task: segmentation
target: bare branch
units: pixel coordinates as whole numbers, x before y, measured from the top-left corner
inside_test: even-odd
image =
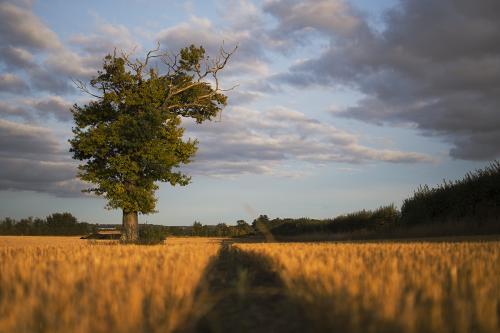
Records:
[[[78,79],[73,79],[72,77],[72,81],[79,90],[92,96],[96,98],[103,98],[103,96],[100,96],[93,93],[89,90],[86,84],[82,81]]]
[[[169,76],[173,74],[173,73],[177,73],[179,69],[178,66],[178,59],[180,55],[181,54],[175,54],[167,52],[166,52],[162,54],[162,58],[161,61],[167,66],[168,70],[166,75]]]
[[[196,99],[195,103],[211,97],[222,92],[229,91],[234,89],[239,85],[236,85],[228,89],[221,89],[219,83],[218,72],[224,68],[232,55],[236,52],[238,45],[237,45],[230,51],[226,51],[224,48],[224,41],[223,44],[219,50],[219,56],[212,60],[208,55],[203,62],[203,71],[201,70],[202,65],[197,64],[193,70],[194,72],[192,78],[194,82],[175,90],[170,90],[164,101],[163,106],[165,106],[171,98],[199,85],[206,84],[205,80],[209,74],[212,78],[215,86],[213,91],[208,94],[200,96]],[[169,68],[167,75],[174,74],[179,71],[178,60],[179,55],[172,56],[166,52],[162,60]],[[175,105],[171,107],[168,107],[169,109],[178,107],[180,106]]]
[[[143,62],[138,59],[136,59],[136,67],[135,69],[138,75],[140,75],[144,69],[145,68],[146,68],[150,59],[160,57],[163,55],[161,54],[154,54],[160,50],[160,43],[161,42],[157,41],[157,46],[155,49],[148,51],[145,58],[144,62]]]
[[[240,84],[236,84],[231,87],[226,89],[219,89],[219,91],[224,92],[231,91],[240,86],[238,85]]]

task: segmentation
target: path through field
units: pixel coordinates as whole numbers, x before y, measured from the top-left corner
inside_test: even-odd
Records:
[[[231,242],[224,241],[218,256],[208,268],[205,274],[204,284],[199,286],[194,304],[204,304],[189,316],[185,324],[178,327],[177,332],[306,332],[311,330],[312,325],[305,316],[300,304],[291,299],[281,278],[275,270],[267,257],[244,252],[232,246]]]

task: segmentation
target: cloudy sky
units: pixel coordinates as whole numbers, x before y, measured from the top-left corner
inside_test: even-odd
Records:
[[[200,125],[185,121],[186,136],[200,139],[200,146],[195,161],[183,169],[193,175],[192,184],[186,187],[161,186],[158,192],[158,213],[140,218],[151,223],[172,225],[191,224],[196,220],[209,224],[222,222],[233,223],[238,219],[250,221],[260,213],[275,217],[330,217],[355,210],[393,203],[398,206],[420,183],[435,184],[445,179],[456,179],[468,171],[484,166],[500,156],[500,4],[497,0],[303,0],[242,0],[182,1],[154,0],[100,1],[30,0],[0,1],[0,217],[44,216],[57,211],[70,211],[81,220],[103,223],[119,223],[122,212],[105,210],[103,199],[83,196],[80,191],[85,185],[75,178],[77,163],[71,160],[68,143],[73,124],[69,107],[75,103],[86,103],[90,98],[75,88],[72,79],[90,80],[101,64],[104,56],[115,48],[142,55],[159,41],[165,50],[174,51],[192,43],[205,46],[209,54],[215,54],[222,43],[228,48],[239,46],[221,79],[225,86],[240,85],[229,94],[229,103],[219,121]]]

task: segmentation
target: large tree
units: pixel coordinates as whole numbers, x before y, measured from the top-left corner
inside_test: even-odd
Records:
[[[85,162],[79,166],[79,178],[96,186],[85,190],[107,198],[109,209],[121,209],[123,213],[123,241],[136,241],[138,237],[138,213],[145,214],[155,212],[156,199],[155,192],[158,188],[158,182],[168,182],[172,185],[187,185],[191,178],[179,170],[179,166],[190,162],[197,149],[197,141],[183,138],[182,118],[194,118],[198,123],[215,118],[227,103],[227,98],[219,85],[218,73],[224,68],[233,52],[226,52],[222,47],[219,55],[213,59],[206,56],[204,48],[192,45],[183,49],[177,54],[161,52],[159,46],[148,53],[144,59],[131,60],[129,55],[116,52],[105,57],[103,67],[91,81],[89,86],[80,81],[76,82],[79,88],[94,97],[92,101],[82,106],[75,104],[72,109],[75,125],[73,129],[74,136],[70,141],[73,158]],[[159,68],[165,68],[162,74]]]

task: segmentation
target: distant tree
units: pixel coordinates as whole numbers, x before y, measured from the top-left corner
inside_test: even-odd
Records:
[[[195,236],[202,236],[203,234],[203,226],[200,222],[196,221],[193,223],[192,230],[192,235]]]
[[[7,217],[0,223],[0,231],[1,233],[7,235],[16,233],[15,232],[15,220],[11,218]]]
[[[230,228],[224,223],[220,223],[216,225],[216,235],[219,237],[226,237],[230,235]]]
[[[46,220],[48,225],[51,226],[70,226],[75,224],[78,222],[76,217],[75,217],[70,213],[66,212],[64,213],[54,213],[48,216],[47,216]]]
[[[27,218],[25,218],[16,223],[15,228],[16,226],[17,232],[21,235],[29,235],[32,228],[33,222],[33,218],[31,217]]]
[[[268,230],[269,220],[268,216],[266,215],[260,215],[259,217],[252,222],[252,226],[256,231],[261,232],[266,231]]]
[[[73,215],[69,213],[55,213],[48,216],[44,219],[31,217],[22,219],[18,221],[8,218],[0,221],[0,234],[9,235],[84,235],[95,231],[97,226],[84,222],[79,223]]]
[[[107,55],[104,59],[103,69],[90,83],[90,89],[81,81],[76,82],[79,88],[96,99],[82,106],[74,104],[72,111],[76,126],[72,129],[74,136],[70,141],[73,158],[85,162],[79,166],[79,178],[96,186],[85,190],[107,198],[107,209],[122,209],[123,239],[127,241],[136,241],[138,237],[138,213],[144,214],[155,213],[157,182],[167,182],[173,185],[188,185],[190,177],[178,170],[179,166],[190,162],[197,149],[197,140],[183,140],[184,129],[180,127],[182,118],[192,118],[198,123],[213,119],[227,103],[227,99],[219,85],[218,73],[224,68],[233,52],[227,52],[221,48],[219,56],[213,59],[205,55],[205,49],[194,45],[181,49],[177,56],[162,52],[159,47],[147,53],[145,59],[132,61],[126,53]],[[160,58],[166,66],[165,73],[160,73],[158,69],[149,65],[152,58]]]
[[[73,229],[75,229],[77,222],[77,218],[70,213],[66,212],[64,213],[55,213],[47,216],[46,221],[47,229],[53,234],[58,234],[62,235],[71,233]]]
[[[237,235],[239,236],[248,234],[252,232],[252,228],[251,227],[246,221],[242,220],[238,220],[236,223],[236,227]]]

